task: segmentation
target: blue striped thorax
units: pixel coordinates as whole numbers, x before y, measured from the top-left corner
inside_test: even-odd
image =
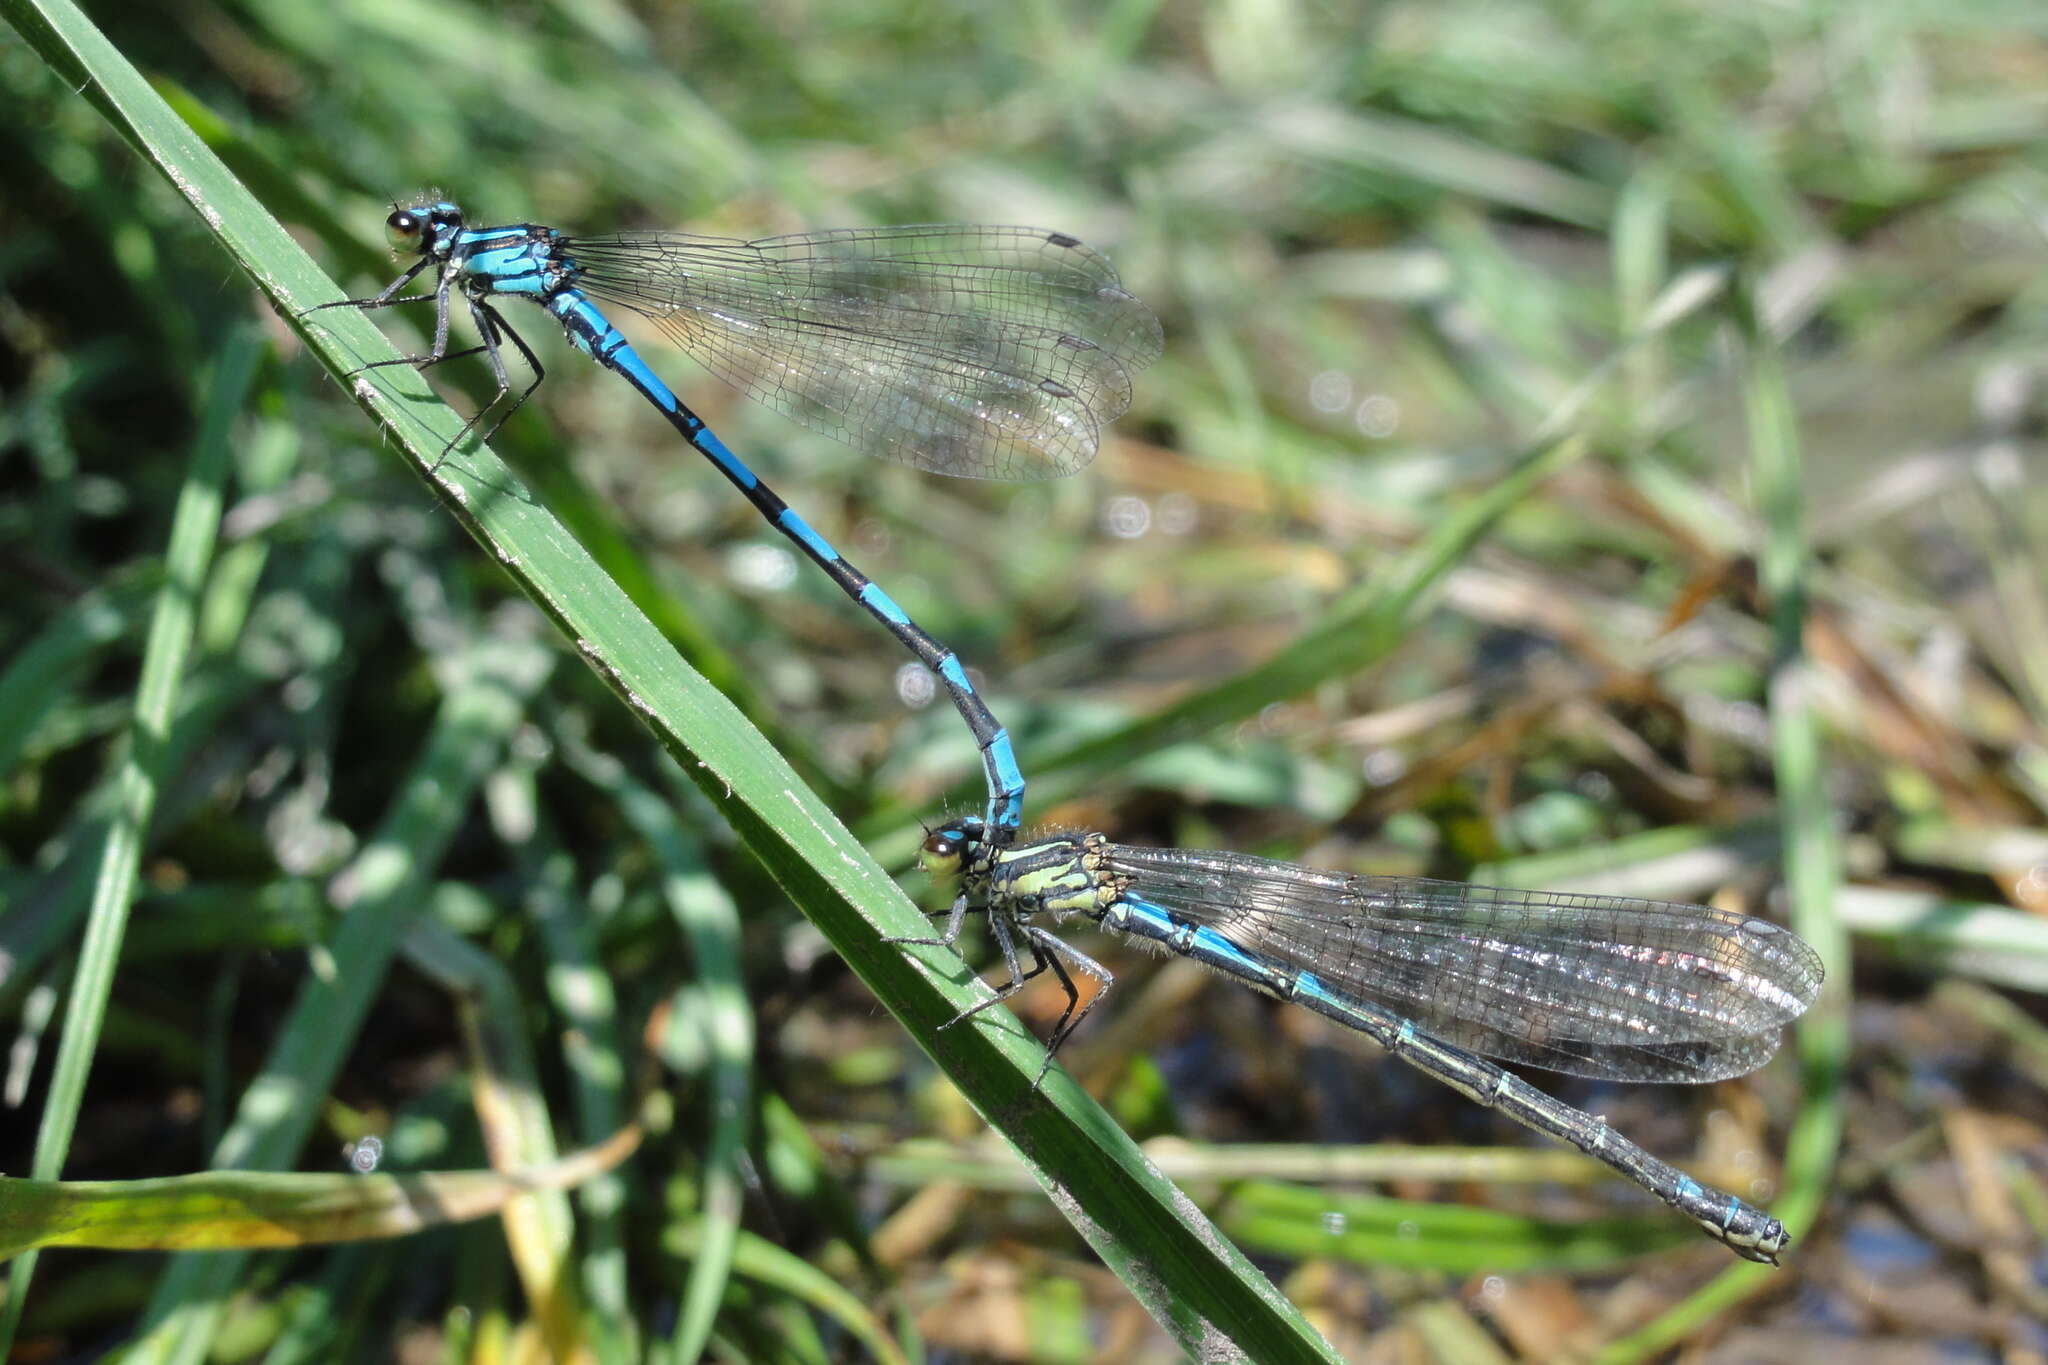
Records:
[[[534,225],[514,225],[463,232],[457,241],[452,258],[461,273],[465,287],[485,292],[522,295],[545,299],[574,280],[576,272],[572,263],[559,251],[561,235],[553,229]]]

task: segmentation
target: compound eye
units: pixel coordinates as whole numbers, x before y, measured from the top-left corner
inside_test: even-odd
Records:
[[[394,250],[417,250],[422,238],[423,224],[419,215],[409,210],[395,210],[387,219],[385,224],[387,241]]]
[[[962,873],[966,839],[959,830],[947,829],[931,833],[922,844],[918,861],[921,869],[928,875],[946,881]]]

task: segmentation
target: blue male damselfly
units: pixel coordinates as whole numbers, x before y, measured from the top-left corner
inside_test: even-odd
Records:
[[[468,228],[457,205],[436,198],[393,209],[385,224],[391,247],[418,259],[377,296],[320,306],[374,309],[432,298],[438,310],[428,353],[374,364],[427,366],[480,351],[491,365],[498,392],[464,427],[465,433],[513,390],[501,349],[508,341],[534,374],[499,422],[537,389],[544,373],[535,354],[494,305],[502,297],[525,297],[558,319],[573,345],[631,383],[781,531],[940,679],[980,749],[989,792],[985,826],[999,843],[1020,825],[1024,781],[1008,736],[978,695],[961,662],[762,482],[658,377],[599,308],[600,302],[642,315],[712,372],[756,400],[833,437],[925,470],[965,477],[1025,479],[1068,475],[1093,460],[1104,427],[1130,406],[1133,376],[1163,349],[1160,325],[1104,258],[1067,234],[1023,227],[941,225],[837,230],[746,240],[657,232],[574,238],[537,223]],[[450,313],[458,293],[470,310],[481,344],[450,352]],[[433,293],[406,296],[400,291],[428,269],[436,271]]]
[[[1486,1057],[1607,1081],[1704,1083],[1746,1074],[1776,1052],[1779,1032],[1814,1002],[1824,977],[1820,957],[1797,935],[1765,920],[1701,906],[1596,895],[1501,889],[1408,877],[1347,874],[1231,853],[1125,846],[1089,833],[1004,845],[987,841],[981,821],[964,819],[935,830],[922,845],[923,868],[958,887],[944,934],[919,941],[953,945],[969,908],[985,908],[1010,978],[962,1020],[1006,998],[1035,976],[1049,970],[1068,992],[1068,1006],[1049,1038],[1047,1061],[1102,995],[1080,1005],[1069,968],[1109,985],[1112,973],[1032,919],[1080,917],[1354,1028],[1414,1067],[1537,1132],[1567,1141],[1652,1192],[1746,1259],[1772,1264],[1790,1241],[1782,1222],[1730,1194],[1704,1186],[1615,1132],[1601,1119],[1549,1097]],[[1020,971],[1019,942],[1031,959]]]

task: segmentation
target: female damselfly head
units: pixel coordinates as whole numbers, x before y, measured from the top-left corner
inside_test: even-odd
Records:
[[[424,202],[407,207],[395,206],[385,223],[386,241],[398,253],[429,254],[438,246],[446,243],[462,226],[463,216],[458,206],[446,201]]]
[[[965,868],[974,849],[982,840],[986,824],[979,818],[968,818],[951,822],[930,832],[920,848],[919,865],[922,871],[935,880],[945,881],[957,878]]]

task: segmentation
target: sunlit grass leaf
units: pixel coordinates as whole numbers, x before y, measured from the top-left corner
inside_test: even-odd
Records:
[[[57,1182],[0,1177],[0,1259],[34,1247],[67,1247],[130,1251],[178,1251],[292,1247],[406,1236],[431,1228],[495,1215],[513,1199],[539,1191],[569,1189],[625,1160],[641,1141],[638,1127],[626,1128],[605,1143],[544,1164],[507,1171],[457,1171],[398,1174],[321,1174],[226,1171],[135,1181]]]

